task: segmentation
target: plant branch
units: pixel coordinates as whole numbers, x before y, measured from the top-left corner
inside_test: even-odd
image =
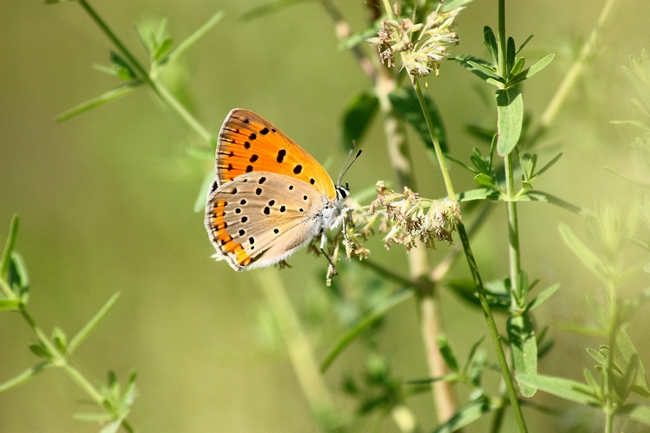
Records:
[[[527,147],[535,143],[548,129],[558,114],[576,83],[587,63],[596,51],[599,34],[608,21],[614,6],[618,0],[606,0],[596,24],[582,48],[578,56],[568,71],[559,87],[541,116],[537,127],[527,140],[525,146]]]
[[[339,41],[343,40],[351,35],[351,30],[349,25],[340,12],[332,0],[321,0],[321,3],[329,15],[333,22],[336,36]],[[377,71],[368,57],[361,47],[358,45],[354,45],[350,50],[353,55],[366,75],[371,79],[373,83],[377,81]]]
[[[336,412],[335,406],[321,375],[310,344],[306,335],[302,330],[298,316],[289,298],[286,288],[279,275],[279,271],[274,268],[267,268],[263,274],[259,272],[255,274],[258,284],[265,296],[272,311],[279,330],[286,345],[290,360],[301,389],[307,400],[313,414],[323,427],[327,427],[328,419],[331,423],[332,417]]]
[[[506,181],[507,208],[508,224],[509,246],[509,263],[511,286],[511,306],[515,309],[520,308],[523,301],[522,296],[524,288],[520,287],[520,280],[519,276],[521,272],[520,252],[518,228],[518,221],[517,208],[515,199],[512,159],[513,152],[510,153],[504,157]]]

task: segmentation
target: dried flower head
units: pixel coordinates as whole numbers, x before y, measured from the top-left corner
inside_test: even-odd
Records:
[[[383,233],[384,246],[388,249],[394,244],[404,245],[409,250],[415,246],[418,240],[431,250],[436,248],[435,241],[445,241],[453,244],[452,234],[456,229],[456,223],[461,219],[460,208],[457,202],[449,200],[440,201],[420,198],[418,194],[405,187],[403,193],[398,193],[388,188],[380,180],[377,184],[377,198],[368,206],[362,206],[350,198],[346,203],[347,211],[342,230],[338,232],[327,246],[327,255],[336,263],[340,253],[340,246],[344,245],[346,258],[358,257],[362,260],[368,257],[370,252],[364,245],[365,241],[376,233]],[[309,246],[312,253],[321,254],[316,240]],[[328,281],[335,272],[331,265],[327,275]]]
[[[433,71],[438,75],[440,63],[448,54],[448,47],[459,43],[458,37],[453,28],[455,18],[464,7],[458,8],[443,12],[441,3],[436,10],[427,16],[425,23],[414,23],[408,18],[401,18],[383,21],[377,37],[367,39],[367,42],[377,46],[381,62],[392,68],[395,64],[395,53],[400,54],[403,67],[414,77],[426,77]],[[414,41],[414,33],[418,33],[417,37]]]

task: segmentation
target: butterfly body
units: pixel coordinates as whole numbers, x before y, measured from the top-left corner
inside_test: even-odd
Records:
[[[206,208],[205,224],[211,240],[217,251],[216,258],[228,261],[232,268],[238,271],[268,266],[284,260],[315,237],[336,226],[340,222],[345,200],[349,192],[346,188],[334,184],[328,174],[316,160],[269,122],[251,111],[235,108],[228,115],[220,132],[216,155],[216,178],[209,193]]]

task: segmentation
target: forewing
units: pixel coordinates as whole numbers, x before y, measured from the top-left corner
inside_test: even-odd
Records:
[[[220,186],[232,181],[242,174],[253,172],[270,172],[284,175],[301,181],[317,190],[319,194],[334,199],[336,195],[334,186],[330,177],[323,167],[308,153],[292,140],[264,118],[254,112],[243,109],[233,109],[226,118],[219,134],[217,149],[216,162],[217,181]]]

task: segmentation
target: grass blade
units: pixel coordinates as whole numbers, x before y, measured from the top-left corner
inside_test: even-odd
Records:
[[[68,355],[72,354],[74,351],[83,341],[89,335],[105,316],[121,296],[121,293],[118,292],[113,295],[93,318],[70,340],[67,352]]]

